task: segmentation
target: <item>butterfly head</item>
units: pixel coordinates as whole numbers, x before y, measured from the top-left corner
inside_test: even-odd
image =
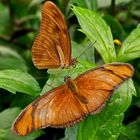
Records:
[[[77,86],[73,80],[72,80],[70,76],[66,76],[65,75],[64,80],[66,83],[68,87],[73,93],[77,93],[78,88],[77,87]]]
[[[72,59],[71,64],[75,69],[76,65],[78,62],[77,58],[73,58],[75,59]]]
[[[69,76],[65,76],[64,79],[65,84],[66,83],[71,80],[71,77]]]

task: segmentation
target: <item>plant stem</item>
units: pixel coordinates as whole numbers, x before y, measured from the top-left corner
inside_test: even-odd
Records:
[[[114,15],[115,13],[115,0],[111,0],[111,14]]]

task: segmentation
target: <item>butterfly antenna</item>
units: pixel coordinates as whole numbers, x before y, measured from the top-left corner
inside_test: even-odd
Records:
[[[68,77],[70,73],[70,68],[68,71],[68,75],[67,73]]]
[[[85,69],[87,69],[87,67],[85,65],[78,61],[78,63],[79,63],[83,66],[84,66]]]
[[[87,49],[80,54],[77,58],[81,57],[84,53],[85,55],[85,51],[86,53],[91,47],[92,46],[97,42],[95,41],[94,43],[90,45]]]
[[[48,86],[52,88],[53,89],[54,88],[53,83],[54,80],[56,76],[56,74],[55,74],[53,79],[52,79],[51,83],[47,83],[46,81],[45,86]]]

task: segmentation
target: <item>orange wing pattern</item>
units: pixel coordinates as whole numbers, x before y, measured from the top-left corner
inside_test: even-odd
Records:
[[[45,94],[26,107],[21,113],[18,117],[13,125],[13,131],[17,134],[22,136],[26,135],[34,130],[47,127],[49,126],[52,127],[67,127],[72,125],[82,120],[89,114],[95,113],[101,109],[112,94],[113,90],[119,86],[122,82],[131,77],[132,77],[133,73],[133,69],[131,65],[127,64],[123,64],[117,63],[119,64],[108,64],[96,69],[93,69],[84,73],[79,76],[74,80],[68,79],[66,81],[67,84],[65,84],[54,89]],[[82,100],[87,100],[85,101]]]
[[[86,111],[85,105],[75,98],[73,93],[67,87],[67,85],[63,85],[59,87],[58,87],[47,93],[42,96],[26,107],[21,113],[16,120],[12,128],[15,133],[22,136],[26,135],[32,131],[36,129],[47,127],[49,126],[54,127],[66,127],[79,121],[85,116],[85,113],[88,114],[87,109]]]
[[[75,82],[79,91],[78,91],[81,95],[86,96],[86,97],[88,101],[87,108],[90,114],[93,114],[97,112],[101,109],[112,94],[113,90],[117,88],[120,84],[129,78],[133,76],[134,71],[132,66],[128,64],[124,63],[116,63],[112,64],[106,64],[96,69],[93,69],[88,71],[83,74],[82,74],[75,79]]]
[[[70,65],[71,61],[71,48],[70,39],[66,22],[63,15],[56,5],[50,1],[48,1],[44,3],[42,10],[42,20],[41,25],[40,32],[35,41],[32,48],[32,57],[34,65],[39,69],[52,68],[63,67],[67,67]]]

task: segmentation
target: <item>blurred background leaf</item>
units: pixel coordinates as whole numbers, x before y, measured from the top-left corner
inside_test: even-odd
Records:
[[[4,46],[0,46],[0,69],[19,69],[24,71],[28,71],[26,70],[28,69],[26,64],[25,63],[24,59],[15,51],[17,50],[12,50],[11,48]]]
[[[139,0],[93,0],[95,1],[87,0],[53,0],[62,11],[67,21],[72,42],[72,58],[77,58],[79,63],[77,64],[75,69],[65,70],[62,71],[58,70],[39,70],[34,67],[31,56],[31,48],[35,38],[39,32],[41,16],[41,7],[44,0],[19,0],[21,1],[13,0],[0,0],[0,70],[2,74],[0,80],[1,87],[0,92],[0,139],[5,140],[18,140],[22,139],[31,140],[42,140],[46,139],[51,140],[57,140],[61,138],[65,140],[87,139],[93,138],[95,133],[98,140],[110,137],[111,139],[115,139],[119,136],[118,140],[137,140],[140,138],[139,134],[140,98],[140,74],[139,41],[138,37],[140,32],[138,24],[140,21],[140,5]],[[134,84],[138,95],[131,98],[135,91],[125,92],[126,84],[122,85],[123,89],[118,88],[105,108],[102,112],[94,116],[90,116],[83,122],[79,125],[65,129],[59,129],[47,128],[43,130],[45,132],[38,131],[28,136],[23,138],[15,136],[11,133],[10,128],[13,121],[20,111],[38,96],[45,93],[50,89],[65,82],[64,81],[64,76],[68,74],[74,78],[81,73],[89,69],[100,65],[104,62],[112,62],[114,61],[118,61],[131,63],[135,69],[135,74],[133,78]],[[113,45],[113,39],[118,39],[124,44],[121,46]],[[77,8],[78,13],[76,13],[77,18],[71,8],[73,3],[75,9]],[[101,125],[102,127],[98,131],[93,133],[94,128]],[[109,120],[103,125],[103,120],[99,120],[102,118]],[[114,119],[110,119],[111,114],[115,114]],[[119,112],[117,107],[122,105]],[[79,32],[79,30],[82,26],[82,32]],[[104,133],[104,138],[100,135]],[[83,7],[78,9],[76,6]],[[2,79],[3,75],[6,81]],[[77,17],[80,22],[78,24]],[[105,125],[108,130],[105,129]]]
[[[138,25],[136,29],[131,32],[131,33],[126,39],[123,43],[119,51],[117,58],[117,60],[121,62],[122,61],[124,62],[132,60],[140,57],[140,39],[139,41],[140,33],[140,25]]]
[[[133,140],[131,139],[135,140],[139,140],[140,136],[140,132],[139,134],[140,129],[139,124],[140,126],[140,118],[137,118],[135,121],[130,123],[123,127],[121,131],[121,135],[119,136],[119,140],[125,140],[123,139],[129,140]]]
[[[0,73],[0,88],[3,88],[15,94],[17,92],[21,92],[35,96],[39,95],[40,92],[40,88],[37,82],[32,76],[27,73],[22,72],[18,70],[1,70]]]

